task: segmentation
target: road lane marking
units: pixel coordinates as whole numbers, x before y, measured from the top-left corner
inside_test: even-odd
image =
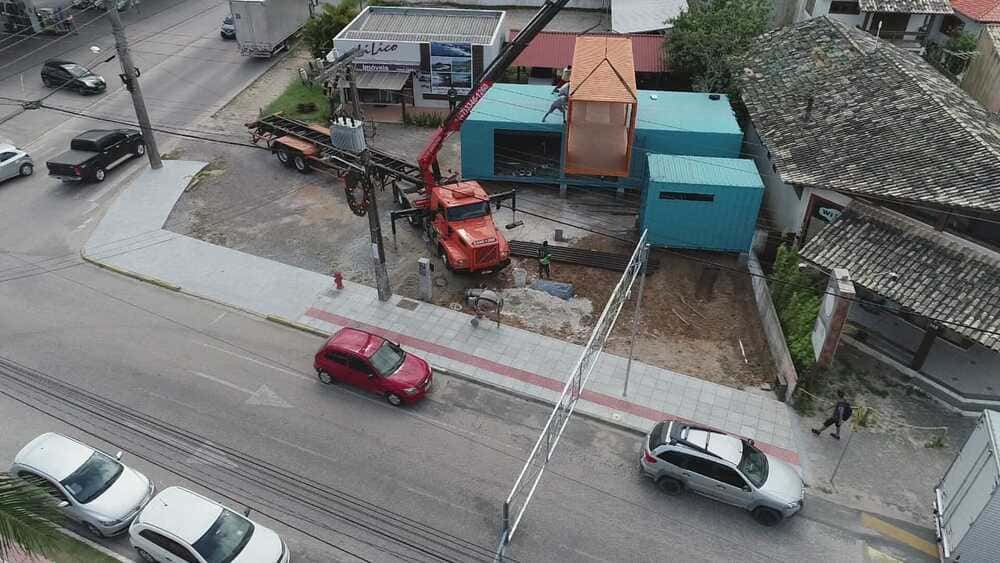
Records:
[[[865,545],[865,553],[867,560],[873,563],[903,563],[903,561],[876,549],[868,545]]]
[[[865,527],[931,556],[935,558],[939,556],[937,546],[933,543],[907,531],[893,525],[867,513],[861,513],[861,524]]]
[[[220,314],[212,321],[206,325],[206,328],[214,325],[220,321],[221,321],[227,314],[226,310]]]
[[[251,357],[245,356],[211,344],[194,341],[205,347],[211,348],[224,353],[247,361],[268,368],[297,377],[301,379],[312,381],[315,378],[300,373],[264,362],[255,359]]]
[[[293,406],[283,399],[267,386],[262,384],[245,403],[249,405],[270,406],[285,408],[289,408]]]
[[[253,395],[254,391],[246,389],[230,382],[198,371],[190,370],[188,371],[192,374],[198,376],[242,392],[249,395]]]

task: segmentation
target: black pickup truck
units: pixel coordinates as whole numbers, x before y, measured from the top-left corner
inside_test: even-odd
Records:
[[[145,144],[140,131],[129,129],[118,129],[114,130],[89,130],[72,139],[69,150],[50,160],[46,163],[50,176],[56,177],[65,182],[75,182],[89,180],[100,182],[104,180],[107,171],[133,157],[139,157],[145,154]]]

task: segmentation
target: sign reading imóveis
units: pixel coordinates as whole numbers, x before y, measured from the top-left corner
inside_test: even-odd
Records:
[[[337,39],[334,46],[338,55],[342,55],[360,45],[363,54],[355,61],[363,71],[402,71],[418,69],[420,64],[420,49],[419,44],[372,41],[360,41]]]

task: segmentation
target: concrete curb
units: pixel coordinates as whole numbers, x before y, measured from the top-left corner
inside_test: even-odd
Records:
[[[159,279],[134,272],[105,263],[99,261],[93,258],[89,257],[81,251],[80,255],[83,260],[104,269],[151,284],[176,292],[181,292],[182,287]]]
[[[60,528],[61,532],[70,537],[85,544],[94,549],[114,559],[123,563],[135,563],[134,560],[125,557],[105,547],[66,528]]]
[[[274,323],[322,337],[327,338],[332,335],[326,332],[294,321],[289,320],[277,315],[265,315],[265,319]]]
[[[474,377],[451,369],[432,365],[432,370],[460,379],[538,404],[551,407],[556,406],[556,402],[483,380]],[[608,417],[585,412],[574,408],[574,414],[596,422],[609,425],[621,430],[640,436],[645,435],[649,429],[639,429]]]

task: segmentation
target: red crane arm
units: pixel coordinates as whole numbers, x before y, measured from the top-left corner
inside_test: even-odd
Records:
[[[523,28],[513,40],[505,45],[497,56],[484,71],[478,83],[449,114],[441,126],[430,139],[418,158],[418,164],[422,178],[428,188],[437,185],[440,176],[436,171],[438,154],[444,143],[451,134],[458,130],[471,113],[476,105],[516,58],[520,55],[530,42],[554,17],[570,0],[547,0],[528,24]]]

